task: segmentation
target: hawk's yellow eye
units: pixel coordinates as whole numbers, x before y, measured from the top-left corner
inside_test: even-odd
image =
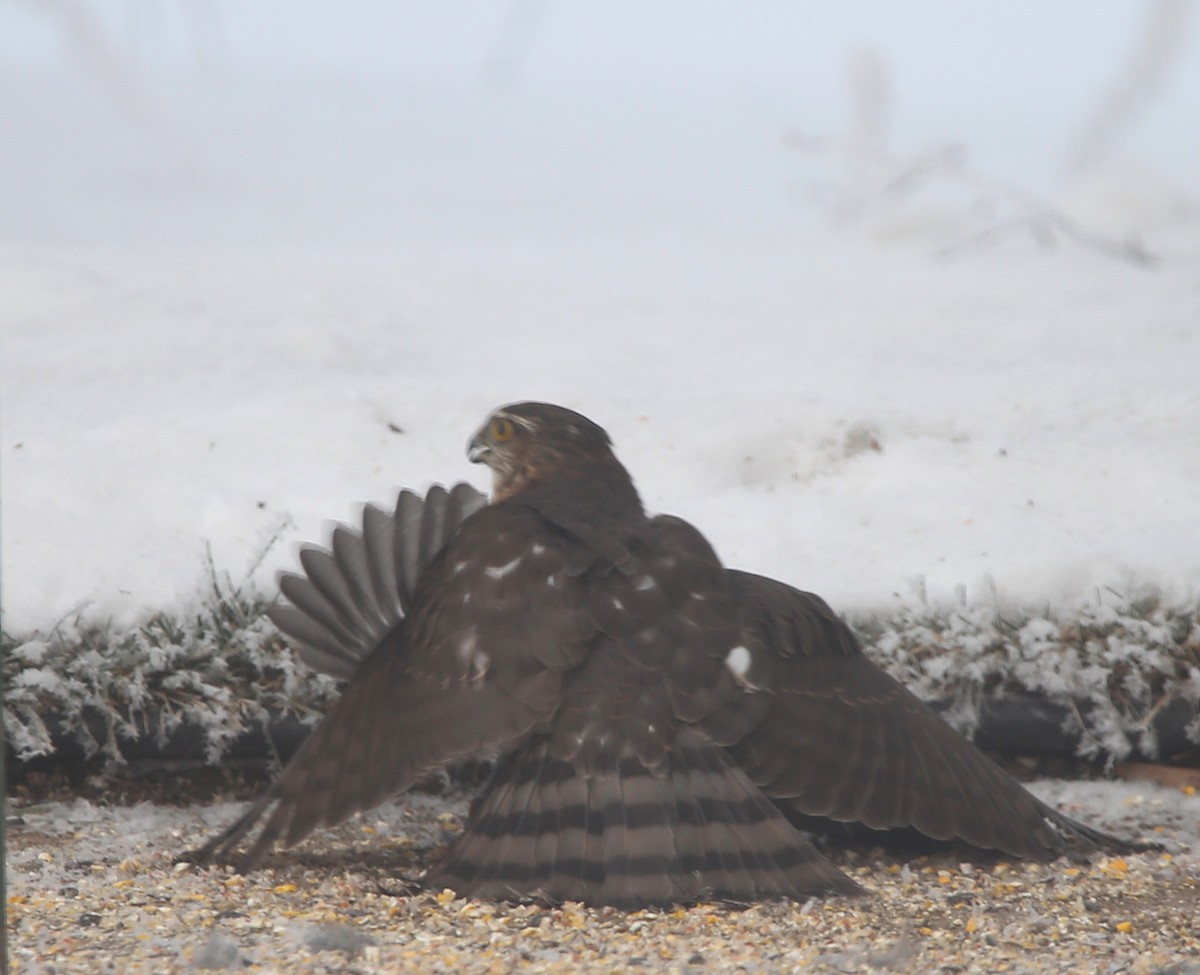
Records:
[[[512,422],[506,418],[498,417],[491,421],[490,430],[491,436],[494,441],[498,443],[504,443],[510,440],[514,434],[515,428]]]

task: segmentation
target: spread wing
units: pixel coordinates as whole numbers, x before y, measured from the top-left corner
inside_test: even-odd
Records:
[[[801,814],[863,824],[878,829],[909,826],[935,839],[953,839],[1022,857],[1047,858],[1076,846],[1115,841],[1072,820],[1043,803],[863,654],[852,632],[819,597],[753,574],[728,572],[739,603],[748,665],[741,680],[748,693],[713,724],[715,734],[723,735],[734,759],[765,794]]]
[[[341,698],[265,796],[195,856],[227,858],[265,815],[264,827],[240,863],[250,869],[278,842],[288,845],[380,802],[432,768],[485,749],[520,750],[506,760],[517,779],[492,786],[441,876],[458,890],[488,894],[491,872],[517,868],[559,894],[603,902],[655,902],[661,895],[614,893],[610,884],[644,884],[661,866],[631,874],[630,850],[673,840],[676,867],[722,847],[708,828],[684,842],[698,767],[724,803],[709,810],[713,824],[750,815],[734,797],[756,787],[783,809],[882,829],[908,825],[927,835],[1030,857],[1052,856],[1073,845],[1114,843],[1040,802],[863,654],[852,633],[820,598],[755,575],[723,569],[696,530],[676,519],[655,518],[631,540],[622,572],[524,505],[498,503],[479,511],[484,496],[463,484],[449,492],[436,487],[425,500],[404,491],[393,513],[366,507],[362,532],[338,528],[330,552],[311,548],[301,557],[306,576],[286,576],[280,586],[293,605],[271,613],[311,665],[351,681]],[[756,807],[736,839],[747,862],[779,864],[803,851],[784,888],[752,868],[744,880],[708,871],[694,890],[667,883],[675,898],[714,887],[751,893],[845,889],[798,836]],[[629,816],[677,824],[659,837],[631,829]],[[523,823],[497,845],[485,832]],[[531,823],[546,825],[516,857]],[[551,819],[566,829],[552,842]]]
[[[564,671],[581,661],[593,632],[580,581],[562,571],[574,544],[529,510],[515,505],[491,505],[463,521],[451,543],[434,556],[411,596],[410,612],[366,658],[339,700],[287,766],[270,790],[227,830],[197,852],[196,859],[227,858],[265,814],[263,829],[239,863],[244,870],[255,866],[277,841],[291,847],[318,827],[334,825],[408,787],[417,777],[454,759],[519,741],[557,708]]]
[[[422,771],[490,745],[502,752],[500,769],[472,811],[465,833],[431,879],[467,895],[505,897],[520,894],[634,907],[721,894],[740,898],[858,892],[857,886],[821,857],[719,747],[684,726],[717,711],[736,688],[723,661],[740,633],[725,571],[699,532],[674,518],[648,520],[630,541],[628,577],[523,506],[498,504],[464,520],[444,552],[432,559],[413,596],[381,645],[367,656],[342,697],[264,797],[193,859],[227,858],[264,816],[266,822],[239,865],[252,869],[277,842],[291,846],[317,827],[334,824],[404,788]],[[306,580],[327,616],[368,618],[370,582],[366,559],[344,557],[345,540],[319,565],[331,577]],[[395,537],[410,530],[396,514]],[[310,616],[315,598],[302,603]]]
[[[502,757],[491,784],[473,808],[463,835],[430,879],[434,886],[448,886],[465,896],[507,897],[517,894],[631,907],[689,901],[712,896],[751,898],[858,892],[859,888],[824,858],[751,783],[723,749],[695,730],[695,722],[719,710],[727,697],[738,691],[724,662],[740,633],[725,571],[702,535],[681,520],[662,517],[647,521],[626,542],[624,563],[630,574],[600,555],[581,578],[598,631],[585,659],[564,677],[561,704],[547,728]]]
[[[361,530],[340,524],[333,530],[330,549],[307,545],[299,555],[304,574],[282,573],[279,581],[281,593],[291,604],[276,604],[267,613],[276,626],[289,637],[302,660],[316,670],[346,681],[353,677],[364,659],[390,635],[410,608],[420,574],[441,551],[467,517],[486,505],[486,497],[464,482],[449,490],[435,485],[423,498],[410,490],[401,491],[392,512],[373,505],[364,505]]]

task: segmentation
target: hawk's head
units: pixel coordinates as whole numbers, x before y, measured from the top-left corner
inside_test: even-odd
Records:
[[[585,469],[598,463],[620,467],[612,453],[610,438],[600,426],[578,413],[555,405],[531,402],[510,405],[496,410],[469,443],[468,456],[472,462],[487,464],[493,470],[493,501],[504,500],[535,480],[550,474],[583,474]]]

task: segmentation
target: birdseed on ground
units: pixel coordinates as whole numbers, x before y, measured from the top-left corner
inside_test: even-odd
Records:
[[[242,804],[225,801],[180,807],[150,804],[112,805],[80,798],[10,805],[9,915],[12,971],[45,975],[227,971],[275,973],[535,973],[864,972],[1142,973],[1200,975],[1200,796],[1151,784],[1042,782],[1034,790],[1069,814],[1111,831],[1159,841],[1162,850],[1047,863],[1016,862],[959,850],[907,855],[864,846],[828,850],[832,859],[869,891],[866,897],[735,905],[706,903],[684,908],[627,913],[569,903],[555,908],[464,900],[447,891],[421,891],[413,884],[459,830],[468,798],[416,793],[271,858],[266,868],[247,876],[175,861],[236,815]]]

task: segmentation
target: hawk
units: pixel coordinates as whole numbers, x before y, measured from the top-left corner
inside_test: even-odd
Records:
[[[254,869],[277,843],[288,848],[312,833],[377,805],[452,760],[488,752],[499,755],[492,776],[470,810],[465,830],[426,882],[469,896],[503,899],[526,897],[629,908],[719,898],[742,900],[859,892],[859,887],[819,853],[791,821],[813,816],[880,829],[908,826],[928,836],[1038,859],[1111,840],[1041,802],[864,655],[851,631],[819,597],[760,576],[726,568],[697,529],[677,517],[647,514],[604,429],[578,413],[550,404],[522,403],[496,410],[470,442],[468,456],[494,472],[490,503],[467,485],[431,491],[425,499],[403,491],[393,512],[366,506],[361,531],[339,527],[328,550],[308,547],[300,556],[305,575],[284,574],[274,619],[309,663],[348,682],[341,696],[261,799],[195,855]],[[240,858],[236,852],[261,821],[261,828]]]

